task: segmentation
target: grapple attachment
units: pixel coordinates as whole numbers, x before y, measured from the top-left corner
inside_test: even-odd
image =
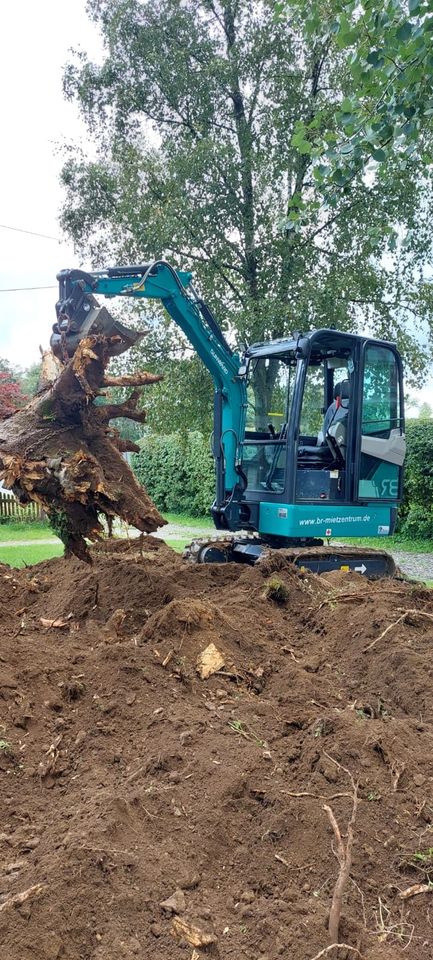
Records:
[[[74,355],[80,341],[87,336],[100,334],[116,340],[111,346],[110,353],[117,356],[130,348],[143,336],[142,332],[134,330],[115,320],[106,308],[100,305],[88,288],[94,284],[93,277],[81,271],[66,271],[58,277],[60,281],[60,298],[56,305],[57,322],[53,326],[50,344],[52,351],[59,360],[64,363]]]

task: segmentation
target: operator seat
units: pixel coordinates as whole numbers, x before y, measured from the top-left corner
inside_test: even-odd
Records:
[[[323,429],[324,435],[324,439],[328,446],[338,465],[343,466],[346,459],[347,437],[347,422],[350,394],[350,383],[348,379],[335,384],[334,395],[335,399],[326,412]]]
[[[326,412],[322,429],[316,446],[300,445],[298,449],[298,461],[300,465],[325,468],[331,466],[334,461],[340,462],[345,460],[346,440],[346,419],[348,415],[348,410],[350,395],[350,380],[344,380],[337,383],[334,388],[334,399]]]
[[[325,415],[322,431],[323,435],[323,442],[326,442],[326,438],[331,425],[347,417],[350,397],[350,383],[348,378],[337,383],[334,388],[334,399],[328,408]]]

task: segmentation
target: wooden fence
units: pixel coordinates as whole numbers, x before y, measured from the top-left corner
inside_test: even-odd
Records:
[[[40,507],[36,503],[32,502],[26,506],[21,506],[14,496],[2,491],[0,493],[0,522],[9,519],[13,519],[25,521],[31,521],[38,520],[43,518],[43,513]]]

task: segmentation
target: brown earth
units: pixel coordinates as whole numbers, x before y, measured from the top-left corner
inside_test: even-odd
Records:
[[[433,620],[413,611],[433,612],[433,593],[421,586],[395,581],[371,583],[354,574],[305,575],[275,555],[254,569],[235,565],[191,566],[151,536],[140,543],[95,552],[92,568],[75,559],[56,559],[19,572],[0,566],[0,800],[0,960],[207,960],[310,960],[329,943],[327,925],[338,865],[333,852],[333,834],[323,804],[328,801],[344,834],[352,811],[350,772],[359,786],[351,876],[344,895],[340,938],[370,960],[422,960],[433,956],[430,892],[401,900],[400,892],[433,876],[433,701],[432,678]],[[204,681],[196,671],[197,656],[212,642],[221,654],[225,667]],[[278,603],[262,594],[273,570],[286,587],[287,601]],[[412,611],[371,648],[364,649],[406,610]],[[193,948],[192,923],[199,942],[209,944]],[[340,949],[338,959],[358,956]]]

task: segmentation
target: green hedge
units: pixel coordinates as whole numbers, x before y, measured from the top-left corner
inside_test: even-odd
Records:
[[[133,457],[133,468],[138,479],[146,489],[160,511],[189,514],[193,516],[208,515],[215,496],[214,462],[210,452],[209,440],[196,430],[186,434],[176,433],[164,436],[158,435],[149,435],[140,442],[141,451]]]
[[[433,507],[433,420],[409,420],[406,425],[407,452],[405,464],[405,490],[406,498],[410,504],[416,504],[425,508]]]
[[[403,537],[411,539],[428,539],[433,538],[433,419],[416,419],[407,421],[406,426],[407,452],[405,463],[404,500],[399,512],[400,516],[399,531]]]

